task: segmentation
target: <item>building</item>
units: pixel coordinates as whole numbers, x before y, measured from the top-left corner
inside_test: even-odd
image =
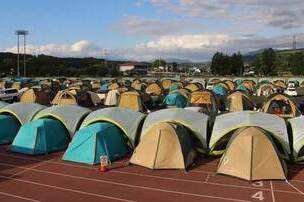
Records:
[[[148,67],[147,64],[138,62],[128,62],[119,65],[119,71],[123,73],[125,75],[146,75],[148,71]]]

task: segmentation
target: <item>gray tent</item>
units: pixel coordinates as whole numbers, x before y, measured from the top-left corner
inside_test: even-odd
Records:
[[[32,120],[35,115],[40,111],[46,108],[45,106],[39,104],[33,103],[15,103],[6,106],[2,108],[0,108],[0,114],[6,114],[6,113],[14,116],[20,123],[22,125]]]
[[[242,127],[251,126],[259,127],[265,130],[271,134],[275,141],[277,141],[282,147],[280,152],[281,152],[284,158],[288,158],[288,154],[290,154],[289,140],[286,125],[284,119],[281,118],[275,115],[260,112],[248,111],[244,111],[238,112],[229,113],[221,115],[216,118],[211,137],[209,145],[210,151],[211,149],[211,154],[223,154],[226,145],[230,138],[229,134],[230,134],[235,130]],[[221,145],[221,147],[218,146]]]
[[[53,106],[45,109],[39,112],[34,118],[34,120],[45,118],[52,117],[62,122],[69,132],[71,139],[79,127],[81,123],[81,122],[91,111],[90,109],[78,106],[72,105],[67,105],[65,106]]]
[[[304,132],[303,128],[304,122],[304,116],[300,116],[292,119],[287,120],[290,124],[292,131],[293,150],[293,157],[295,161],[299,162],[304,160]]]
[[[123,108],[115,107],[110,107],[112,108],[107,108],[95,111],[87,116],[81,125],[81,129],[95,122],[102,121],[104,121],[112,123],[119,127],[125,134],[129,139],[133,147],[135,146],[135,143],[138,130],[140,124],[145,117],[146,116],[142,113],[133,111],[133,110]]]
[[[207,115],[197,112],[185,109],[177,108],[173,108],[175,109],[165,109],[154,112],[148,115],[144,123],[142,131],[142,135],[146,133],[144,132],[154,125],[161,122],[169,122],[181,124],[193,132],[193,133],[200,142],[201,145],[200,148],[196,148],[201,152],[206,152],[207,148],[207,134],[208,122],[209,118]]]

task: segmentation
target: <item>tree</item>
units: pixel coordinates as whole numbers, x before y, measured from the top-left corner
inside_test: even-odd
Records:
[[[288,59],[289,66],[291,67],[290,69],[293,74],[295,75],[299,75],[304,74],[304,56],[303,52],[299,52],[292,54]]]
[[[237,75],[243,75],[244,67],[244,65],[243,58],[240,52],[236,53],[238,54],[234,53],[231,57],[231,60],[232,74]]]
[[[275,71],[276,73],[275,65],[276,55],[275,51],[271,48],[267,49],[265,49],[262,54],[262,71],[264,74],[265,75],[274,75]]]
[[[161,67],[159,66],[165,67],[166,65],[166,61],[165,60],[157,59],[158,60],[154,60],[152,64],[153,67],[156,68]]]

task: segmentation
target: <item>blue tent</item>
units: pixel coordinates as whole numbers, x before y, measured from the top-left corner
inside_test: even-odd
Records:
[[[164,99],[164,101],[162,102],[168,106],[176,106],[178,108],[183,108],[187,106],[187,98],[184,96],[178,93],[174,93],[167,95]]]
[[[212,91],[216,94],[220,96],[227,96],[228,94],[228,92],[226,88],[221,85],[215,85]]]
[[[52,119],[48,119],[44,118],[45,119],[40,119],[30,122],[26,124],[21,127],[11,146],[11,151],[20,153],[29,154],[43,154],[51,152],[59,151],[64,149],[68,146],[69,140],[69,133],[62,123],[60,121]]]
[[[17,134],[20,127],[20,123],[19,122],[14,116],[8,115],[0,115],[0,129],[1,127],[0,134],[0,144],[7,144],[12,143],[14,139]]]
[[[238,85],[239,85],[244,81],[242,79],[238,79],[234,81],[236,82],[235,83]]]
[[[113,161],[126,155],[130,152],[127,142],[122,131],[118,127],[111,123],[105,122],[98,122],[83,128],[76,133],[71,142],[63,157],[63,160],[89,164],[96,164],[100,162],[100,156],[107,155],[110,161]]]
[[[239,90],[247,92],[249,95],[249,91],[246,86],[242,85],[240,85],[235,89],[238,90]]]
[[[108,89],[108,83],[104,83],[103,85],[102,83],[100,90],[103,91],[107,91]]]

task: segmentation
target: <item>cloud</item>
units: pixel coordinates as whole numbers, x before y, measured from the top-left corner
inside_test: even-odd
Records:
[[[137,16],[125,16],[122,18],[112,26],[112,30],[113,30],[118,33],[131,36],[159,36],[171,34],[179,34],[188,31],[189,29],[193,30],[202,27],[200,24],[192,22],[181,20],[177,21],[173,20],[168,21],[164,20],[152,19],[148,19]],[[187,26],[184,25],[187,24]]]
[[[303,19],[304,15],[304,0],[239,0],[162,0],[150,0],[150,4],[158,9],[171,12],[175,14],[182,14],[190,17],[194,17],[204,19],[214,19],[231,22],[237,24],[237,26],[246,27],[246,23],[250,21],[257,23],[261,23],[265,26],[269,26],[282,29],[290,29],[303,27],[304,25]]]
[[[224,34],[191,34],[193,35],[188,34],[190,35],[172,36],[165,36],[156,41],[151,41],[145,44],[142,44],[138,46],[149,48],[167,49],[198,49],[207,47],[218,46],[223,44],[228,41],[229,38],[230,37]]]
[[[292,44],[292,36],[288,35],[283,35],[275,37],[263,37],[255,35],[244,35],[240,37],[234,37],[224,34],[216,34],[198,33],[196,34],[179,35],[177,36],[173,35],[163,36],[156,40],[152,40],[145,43],[139,43],[131,47],[125,48],[109,49],[107,50],[109,59],[118,60],[128,60],[149,61],[161,57],[165,59],[171,58],[186,59],[198,62],[199,61],[210,61],[213,54],[218,51],[224,52],[228,54],[239,51],[244,54],[260,49],[271,47],[277,49],[284,49],[291,48]],[[35,45],[30,45],[27,47],[28,53],[35,54],[44,54],[62,57],[95,57],[100,58],[104,57],[104,48],[87,40],[83,40],[70,44],[57,44]],[[304,48],[304,33],[298,33],[297,35],[298,47]],[[17,53],[17,47],[11,47],[2,51],[13,52]]]
[[[102,56],[102,49],[96,45],[86,40],[82,40],[72,44],[57,44],[35,45],[27,45],[27,53],[34,54],[42,54],[54,56],[65,57],[98,57]],[[10,52],[17,53],[17,48],[16,46],[14,47],[5,49],[4,51],[6,52]]]

